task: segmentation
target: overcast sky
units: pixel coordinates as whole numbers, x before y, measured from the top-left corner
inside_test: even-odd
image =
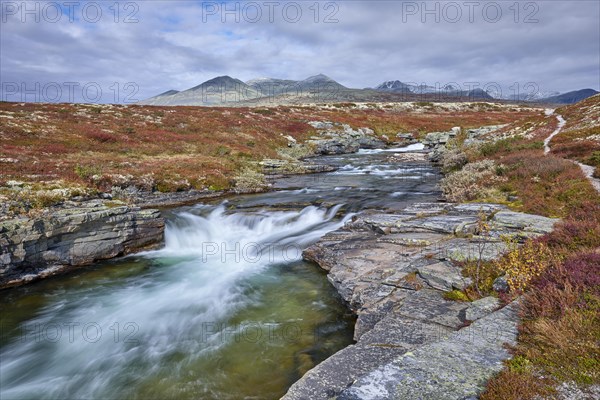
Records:
[[[86,100],[96,101],[95,92],[101,88],[103,102],[126,102],[143,99],[170,89],[187,89],[215,76],[228,75],[244,80],[265,76],[301,80],[321,72],[349,87],[372,87],[386,80],[443,85],[451,83],[489,88],[497,82],[505,91],[555,90],[562,92],[584,88],[600,89],[600,1],[521,1],[516,8],[514,0],[491,2],[480,1],[434,2],[369,1],[297,2],[270,1],[242,2],[149,1],[113,2],[50,2],[29,2],[26,9],[18,2],[1,0],[0,66],[3,100],[72,100],[82,101],[83,86],[87,89]],[[23,87],[29,91],[28,96],[13,93]],[[63,88],[58,96],[56,86]]]

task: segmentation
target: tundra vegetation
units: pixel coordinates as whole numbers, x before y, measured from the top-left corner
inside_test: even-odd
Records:
[[[7,217],[35,213],[40,209],[76,197],[93,197],[101,193],[112,193],[117,198],[131,188],[142,191],[178,192],[192,189],[218,191],[223,190],[252,191],[264,188],[259,162],[264,159],[278,159],[303,158],[311,155],[306,146],[288,147],[289,137],[300,143],[318,134],[308,121],[329,121],[348,124],[354,128],[369,127],[379,136],[393,140],[398,132],[410,132],[417,136],[436,130],[447,130],[456,125],[469,127],[510,122],[536,114],[536,109],[505,104],[496,111],[485,112],[466,103],[444,103],[431,110],[413,103],[367,104],[346,103],[341,107],[330,104],[263,107],[259,108],[126,106],[110,105],[10,103],[0,102],[0,194],[5,209],[0,213]]]
[[[475,283],[464,290],[450,292],[449,298],[466,301],[489,295],[499,295],[505,303],[519,297],[522,304],[518,343],[503,371],[489,382],[481,400],[523,400],[541,398],[566,398],[575,391],[582,391],[584,397],[597,395],[600,374],[600,198],[575,161],[594,166],[598,176],[600,141],[600,96],[595,96],[580,103],[556,109],[556,114],[563,115],[567,122],[563,130],[551,142],[551,152],[544,156],[543,141],[557,126],[556,116],[537,116],[513,123],[495,132],[484,142],[466,144],[463,135],[458,136],[442,156],[441,164],[446,174],[441,186],[451,201],[481,201],[503,203],[516,210],[562,219],[553,232],[517,246],[514,238],[504,238],[508,251],[495,262],[477,259],[462,263],[463,274]],[[498,294],[492,287],[499,276],[508,283],[508,292]]]

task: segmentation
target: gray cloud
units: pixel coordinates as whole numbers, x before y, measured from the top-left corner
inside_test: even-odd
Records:
[[[248,13],[238,12],[239,23],[235,22],[236,13],[222,14],[222,2],[162,1],[121,2],[118,23],[109,7],[113,2],[103,3],[103,18],[94,23],[85,20],[82,10],[88,2],[82,2],[75,9],[75,22],[69,22],[65,14],[58,22],[48,22],[42,13],[39,23],[6,5],[22,3],[1,1],[0,71],[4,90],[8,83],[25,84],[30,90],[38,81],[42,87],[50,82],[78,82],[82,85],[95,81],[103,90],[103,101],[124,101],[124,84],[134,82],[140,89],[134,98],[141,99],[169,89],[187,89],[217,75],[227,74],[244,80],[264,76],[299,79],[322,72],[350,87],[368,87],[390,79],[431,84],[479,82],[480,86],[496,81],[506,89],[517,82],[521,87],[528,82],[534,82],[543,90],[565,91],[588,87],[600,89],[600,4],[595,1],[547,1],[521,2],[516,16],[513,1],[479,2],[470,22],[466,2],[339,1],[319,3],[319,15],[315,15],[314,2],[297,2],[303,15],[298,22],[293,23],[295,4],[280,2],[270,22],[266,2],[227,2],[228,10],[247,8]],[[135,14],[138,23],[124,23],[124,17],[134,9],[139,8]],[[262,10],[262,16],[256,23],[248,20],[255,17],[254,4]],[[32,10],[37,3],[40,11],[50,2],[27,2]],[[338,22],[325,23],[324,18],[333,11]],[[439,23],[434,13],[423,14],[424,3],[429,11],[438,8]],[[463,13],[459,21],[451,22],[457,8]],[[497,6],[503,12],[496,22],[492,22]],[[5,89],[2,98],[18,101],[18,94],[7,98]],[[533,11],[536,22],[525,20]],[[115,98],[115,82],[121,90]],[[288,6],[287,18],[281,11]]]

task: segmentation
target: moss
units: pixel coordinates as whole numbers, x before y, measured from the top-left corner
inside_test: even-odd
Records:
[[[465,302],[470,301],[468,297],[463,291],[454,289],[456,290],[449,291],[444,293],[444,298],[451,301],[460,301]]]
[[[511,371],[519,373],[523,373],[527,372],[531,369],[532,365],[531,361],[522,355],[518,355],[506,362],[507,366]]]

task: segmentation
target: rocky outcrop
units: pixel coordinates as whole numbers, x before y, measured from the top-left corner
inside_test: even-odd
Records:
[[[368,128],[360,128],[356,130],[352,129],[349,125],[330,122],[312,121],[308,123],[315,128],[320,135],[307,141],[308,145],[313,147],[316,154],[320,155],[343,154],[356,152],[360,149],[377,149],[385,147],[385,143],[374,135],[374,131]]]
[[[329,172],[336,170],[336,168],[330,165],[324,164],[317,164],[305,161],[299,160],[273,159],[264,159],[259,163],[264,174],[269,177],[278,177],[279,175],[306,174]]]
[[[375,370],[362,377],[348,389],[343,391],[336,399],[340,400],[393,399],[432,399],[441,400],[476,399],[482,388],[490,377],[499,372],[503,367],[502,361],[510,357],[506,345],[515,345],[517,334],[517,304],[513,303],[499,311],[487,316],[467,327],[451,334],[439,341],[427,344],[382,365]]]
[[[125,205],[109,207],[101,201],[90,201],[82,205],[55,210],[37,218],[21,218],[0,222],[0,287],[14,286],[52,275],[99,260],[112,258],[162,243],[164,232],[164,222],[158,210],[142,209]]]
[[[429,156],[430,161],[436,162],[440,160],[442,152],[446,151],[446,146],[449,141],[457,137],[461,132],[461,127],[453,127],[450,131],[444,132],[431,132],[427,134],[422,142],[430,151]],[[490,125],[466,130],[465,144],[468,145],[479,144],[490,140],[489,134],[507,125]],[[492,136],[491,140],[496,140],[502,137],[493,138]]]
[[[485,298],[472,303],[448,301],[442,296],[446,291],[469,285],[454,261],[480,258],[493,260],[506,250],[502,235],[510,235],[521,240],[551,231],[557,220],[538,216],[512,212],[502,205],[482,204],[419,203],[411,206],[396,214],[366,213],[355,218],[340,229],[324,236],[319,242],[305,250],[304,258],[315,262],[328,272],[328,279],[357,316],[354,336],[356,344],[345,348],[311,370],[290,388],[284,399],[343,399],[468,398],[481,390],[485,381],[501,367],[501,361],[509,356],[501,345],[515,341],[517,319],[514,305],[495,311],[500,306],[496,298]],[[494,336],[489,343],[482,336],[465,343],[461,335],[474,335],[481,330],[503,334]],[[491,229],[482,237],[476,229],[480,218],[485,218]],[[449,396],[435,397],[446,390]],[[463,328],[476,320],[469,328]]]
[[[491,140],[498,140],[495,138],[488,135],[506,126],[506,124],[503,125],[494,125],[484,126],[479,128],[469,129],[467,131],[467,136],[465,140],[465,145],[477,144],[487,142]]]
[[[450,131],[444,132],[431,132],[427,134],[425,138],[422,142],[425,146],[430,147],[435,147],[441,145],[445,145],[451,139],[455,138],[461,131],[461,127],[453,127]]]

